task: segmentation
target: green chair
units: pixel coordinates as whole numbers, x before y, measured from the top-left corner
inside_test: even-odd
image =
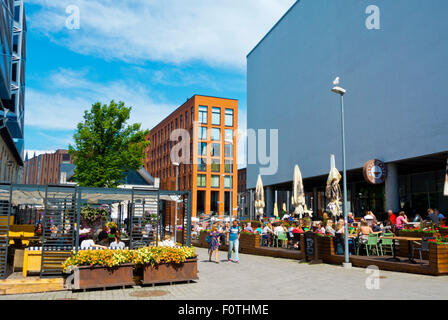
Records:
[[[367,241],[364,245],[366,249],[367,256],[369,256],[370,255],[369,250],[369,248],[371,252],[373,248],[375,248],[376,254],[379,255],[378,244],[378,235],[376,234],[369,234],[368,237]],[[357,250],[357,255],[359,255],[359,248],[364,244],[360,243],[359,244]]]
[[[288,241],[287,234],[284,232],[279,232],[275,240],[276,242],[276,246],[278,249],[278,242],[281,241],[282,241],[282,248],[284,247],[284,243]]]
[[[381,255],[384,255],[384,252],[388,251],[385,249],[390,249],[390,250],[393,256],[394,254],[394,248],[393,239],[388,239],[382,238],[381,241],[380,245]],[[389,237],[393,238],[395,234],[391,233],[385,233],[384,232],[383,237]]]

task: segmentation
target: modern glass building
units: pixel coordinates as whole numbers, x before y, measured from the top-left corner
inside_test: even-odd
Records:
[[[0,21],[1,52],[0,65],[0,109],[2,138],[1,145],[2,153],[0,156],[0,180],[4,182],[11,182],[15,183],[22,180],[24,145],[24,100],[26,49],[26,20],[24,10],[24,0],[1,0]]]
[[[348,179],[348,198],[350,210],[361,216],[368,209],[380,215],[389,209],[397,211],[403,207],[411,217],[415,212],[425,216],[427,207],[437,207],[448,214],[448,198],[442,194],[448,153],[448,95],[446,75],[448,70],[448,39],[447,0],[393,0],[357,1],[299,0],[247,56],[248,105],[248,129],[278,129],[278,169],[275,174],[262,177],[265,186],[267,213],[272,214],[274,202],[281,206],[284,201],[291,210],[290,199],[294,164],[300,164],[309,207],[319,214],[326,209],[325,186],[330,167],[330,154],[336,155],[336,167],[342,172],[342,153],[340,97],[331,91],[334,79],[339,75],[343,87],[349,91],[345,96],[345,112]],[[262,164],[256,163],[247,166],[247,189],[254,189]],[[372,181],[365,178],[364,166],[368,172],[381,175],[384,180]],[[369,167],[368,160],[380,159],[377,166]]]

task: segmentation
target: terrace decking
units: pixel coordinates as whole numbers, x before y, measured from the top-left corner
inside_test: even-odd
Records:
[[[447,273],[440,273],[430,269],[429,260],[423,260],[423,264],[420,263],[420,260],[416,260],[418,264],[414,264],[407,261],[407,257],[399,256],[400,262],[387,261],[387,259],[392,258],[392,256],[362,256],[350,255],[350,261],[354,267],[366,268],[370,266],[376,266],[381,270],[428,275],[439,276],[448,275]],[[267,247],[261,247],[257,248],[239,248],[240,253],[280,258],[295,259],[299,260],[304,259],[304,256],[300,250],[294,250],[281,248]],[[337,265],[341,265],[344,261],[344,256],[342,255],[328,254],[327,251],[319,255],[320,259],[325,263]],[[199,247],[206,247],[199,241],[192,241],[192,245]],[[227,250],[227,246],[221,246],[220,250],[225,251]]]

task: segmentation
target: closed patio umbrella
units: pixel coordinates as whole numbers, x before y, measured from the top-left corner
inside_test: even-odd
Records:
[[[339,183],[342,177],[338,170],[336,169],[334,155],[331,155],[331,169],[327,181],[326,192],[326,196],[329,201],[329,203],[327,207],[330,212],[335,216],[339,216],[341,213],[341,204],[340,200],[342,196],[341,189]]]
[[[447,160],[446,174],[444,188],[444,196],[448,196],[448,162]]]
[[[296,165],[294,169],[293,184],[293,190],[291,202],[295,209],[294,213],[299,215],[301,219],[302,217],[304,212],[305,200],[305,196],[302,178],[301,172],[298,165]]]
[[[279,217],[278,208],[277,202],[275,202],[274,205],[274,215],[275,217]]]
[[[256,213],[262,218],[263,216],[265,204],[264,199],[264,192],[263,185],[261,177],[259,174],[256,186],[255,199],[255,203]]]

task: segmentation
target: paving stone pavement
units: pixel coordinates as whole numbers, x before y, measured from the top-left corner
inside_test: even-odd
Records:
[[[0,300],[22,299],[31,300],[55,300],[64,299],[91,300],[120,300],[153,299],[157,300],[174,299],[209,300],[260,300],[301,300],[324,299],[448,299],[448,277],[436,277],[384,271],[380,271],[379,289],[368,289],[365,283],[372,284],[368,277],[373,275],[362,268],[345,269],[341,267],[322,264],[316,265],[300,264],[295,260],[282,259],[241,254],[239,264],[231,263],[226,261],[226,253],[220,252],[221,264],[209,263],[206,249],[198,248],[199,260],[199,281],[188,284],[162,285],[154,287],[139,287],[101,291],[74,292],[68,291],[6,296],[0,296]],[[148,297],[154,291],[164,291],[165,295]],[[138,297],[134,295],[147,295],[142,297]]]

